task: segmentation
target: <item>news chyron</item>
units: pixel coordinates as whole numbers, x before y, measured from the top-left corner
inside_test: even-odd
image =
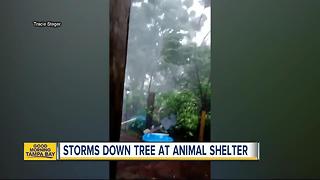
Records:
[[[260,160],[260,146],[259,142],[221,142],[215,143],[211,142],[203,143],[198,142],[190,143],[169,142],[164,143],[160,142],[155,143],[145,142],[134,143],[110,142],[26,142],[24,145],[24,160],[107,160],[105,161],[114,160],[209,160],[207,161],[216,160]]]

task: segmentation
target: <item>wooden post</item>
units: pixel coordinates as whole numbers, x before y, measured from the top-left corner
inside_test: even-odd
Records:
[[[207,114],[206,116],[206,111],[202,111],[201,114],[200,124],[199,137],[199,142],[203,142],[204,137],[204,133],[205,125],[206,118]]]
[[[110,3],[110,52],[110,60],[109,64],[110,78],[110,135],[110,141],[119,141],[122,116],[123,93],[125,76],[126,59],[127,51],[127,46],[129,18],[129,11],[131,3],[130,0],[120,0],[122,1],[115,0],[111,0]]]
[[[120,140],[121,124],[122,116],[123,94],[125,75],[126,60],[127,56],[127,51],[128,31],[130,11],[131,1],[129,0],[110,0],[110,35],[109,33],[110,40],[109,49],[110,55],[109,60],[109,70],[110,74],[109,81],[110,92],[109,93],[110,101],[109,136],[111,142],[117,142]],[[110,161],[110,179],[116,179],[116,161]]]

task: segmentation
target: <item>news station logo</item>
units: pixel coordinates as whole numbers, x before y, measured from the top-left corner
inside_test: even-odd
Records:
[[[34,143],[24,143],[24,160],[56,160],[57,154],[57,152],[56,143],[45,143],[47,142],[41,143],[38,142]]]

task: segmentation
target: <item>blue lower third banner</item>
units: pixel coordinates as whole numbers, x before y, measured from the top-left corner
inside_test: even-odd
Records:
[[[44,142],[40,143],[36,142],[24,143],[24,160],[210,160],[260,160],[259,142],[228,142],[210,143],[212,142],[204,143],[162,143],[158,142],[154,143],[139,142],[135,143],[109,142]]]

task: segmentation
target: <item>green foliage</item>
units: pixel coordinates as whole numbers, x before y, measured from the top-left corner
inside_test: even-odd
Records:
[[[134,0],[131,10],[130,18],[126,75],[126,87],[130,87],[130,93],[125,95],[124,103],[126,116],[130,118],[135,115],[147,113],[146,100],[149,85],[156,95],[153,123],[156,127],[161,119],[171,114],[175,114],[177,118],[177,124],[172,130],[187,138],[195,137],[199,120],[200,111],[205,106],[208,111],[210,110],[210,104],[211,86],[209,78],[210,74],[210,47],[202,45],[198,47],[192,40],[201,28],[206,18],[205,16],[200,16],[190,9],[195,0],[148,0],[148,2],[141,0]],[[129,125],[132,129],[141,133],[145,127],[144,122],[136,121]],[[204,6],[208,4],[207,0],[201,1]],[[212,116],[208,112],[208,117]]]
[[[146,75],[147,73],[148,75],[159,72],[158,68],[162,61],[162,47],[166,47],[165,49],[167,56],[164,61],[170,62],[174,60],[176,61],[170,64],[182,65],[188,63],[186,60],[187,54],[190,51],[184,47],[186,46],[181,46],[180,41],[187,38],[189,42],[195,35],[195,31],[201,29],[202,23],[198,24],[199,18],[193,10],[189,12],[189,8],[193,5],[193,0],[148,0],[148,2],[144,2],[143,0],[134,0],[131,9],[130,16],[127,63],[126,76],[131,78],[126,80],[126,83],[132,88],[146,92],[147,88],[144,85],[147,80]],[[163,80],[161,80],[161,76],[166,76],[159,73],[151,83],[153,87],[156,84],[164,84]],[[163,45],[165,39],[171,39],[176,37],[175,41],[167,42],[169,44]],[[180,33],[182,29],[185,33]],[[166,36],[172,36],[171,38]]]
[[[182,42],[183,36],[181,33],[171,33],[164,37],[163,47],[161,51],[161,55],[162,55],[164,61],[175,65],[184,65],[190,63],[190,58],[192,58],[192,52],[195,48],[195,44],[182,45],[181,40]]]
[[[168,116],[171,114],[175,114],[177,118],[177,122],[176,125],[173,130],[177,132],[183,132],[184,137],[191,137],[195,135],[197,128],[199,115],[199,111],[200,103],[198,98],[193,92],[189,91],[184,91],[180,92],[171,92],[160,94],[157,100],[157,101],[161,107],[160,117],[164,117]]]
[[[128,126],[130,130],[136,132],[141,135],[142,135],[144,130],[146,126],[146,122],[141,120],[135,120],[137,121],[130,122]]]
[[[175,83],[180,85],[177,92],[170,93],[164,96],[164,102],[165,114],[172,113],[177,113],[177,124],[174,131],[177,133],[183,132],[185,137],[191,137],[196,136],[197,129],[200,117],[199,115],[201,110],[205,110],[208,114],[206,124],[206,129],[208,129],[211,116],[210,111],[211,87],[210,78],[210,48],[207,46],[197,46],[191,43],[184,45],[181,42],[181,36],[173,33],[166,36],[164,40],[163,47],[161,52],[165,63],[162,64],[162,69],[166,70],[166,71],[167,75],[173,78]],[[183,70],[179,72],[174,70],[177,66],[181,67]],[[169,75],[167,72],[172,72]]]
[[[209,46],[196,46],[195,44],[191,43],[184,45],[180,43],[181,38],[175,34],[171,34],[166,36],[164,40],[164,44],[163,48],[161,52],[165,63],[162,63],[161,69],[164,70],[167,76],[171,76],[175,81],[175,83],[180,84],[180,89],[189,89],[193,91],[202,101],[206,101],[210,95],[211,86],[209,77],[211,72],[210,58],[211,54]],[[179,72],[174,70],[177,66],[181,67],[183,70]],[[204,103],[202,104],[209,104],[208,102]]]
[[[128,118],[138,114],[145,114],[145,106],[146,102],[145,97],[140,91],[134,89],[130,91],[130,94],[126,95],[124,101],[124,103],[126,114]]]

